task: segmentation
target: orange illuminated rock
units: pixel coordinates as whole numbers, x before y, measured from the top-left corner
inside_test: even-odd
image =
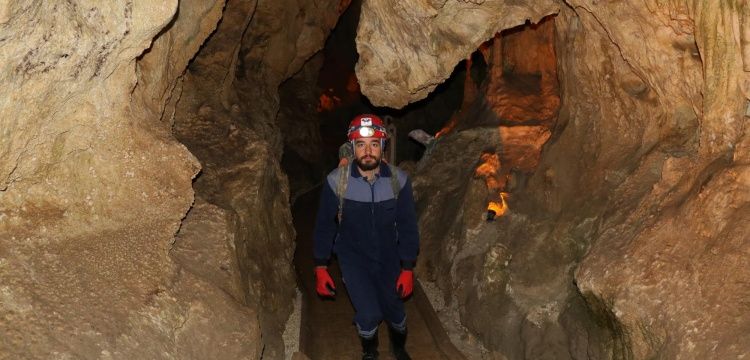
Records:
[[[490,112],[480,104],[461,115],[452,131],[443,133],[413,182],[419,196],[420,230],[424,238],[422,250],[428,260],[419,264],[422,277],[436,282],[465,326],[487,346],[492,358],[595,358],[736,359],[750,356],[748,297],[750,230],[748,102],[748,9],[730,1],[661,2],[588,1],[570,0],[558,12],[553,25],[542,25],[528,33],[501,33],[489,51],[483,51],[491,70],[486,96]],[[442,43],[433,25],[445,16],[467,25],[484,39],[494,36],[496,21],[483,19],[482,24],[464,22],[455,2],[401,2],[400,7],[384,0],[367,2],[378,6],[363,26],[359,41],[361,59],[359,71],[364,93],[378,102],[398,107],[428,91],[445,77],[441,75],[478,47],[475,38],[462,36],[463,25],[454,25],[457,31],[445,30],[453,44]],[[494,148],[503,166],[518,166],[519,176],[513,179],[513,213],[506,214],[501,231],[474,215],[486,211],[486,182],[474,177],[478,154]],[[478,11],[491,2],[459,2]],[[499,11],[493,15],[507,21],[518,13]],[[400,37],[393,29],[399,29],[414,36]],[[398,12],[408,14],[409,20],[399,18]]]
[[[549,139],[551,135],[550,129],[544,126],[501,126],[499,129],[502,159],[505,165],[521,171],[530,173],[534,171],[539,163],[543,146]]]
[[[486,94],[487,101],[500,119],[514,123],[523,124],[529,122],[539,125],[551,126],[555,121],[560,103],[557,74],[557,64],[554,46],[554,17],[549,17],[537,24],[524,26],[503,32],[490,43],[489,82]]]

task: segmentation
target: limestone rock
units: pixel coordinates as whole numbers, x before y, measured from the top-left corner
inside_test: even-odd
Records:
[[[237,257],[235,234],[232,230],[238,225],[232,223],[233,218],[231,213],[207,202],[200,198],[196,198],[196,202],[184,220],[180,230],[170,251],[170,256],[186,271],[194,274],[202,279],[207,283],[212,284],[231,296],[240,304],[246,303],[245,293],[242,289],[243,283]]]
[[[748,222],[747,133],[742,131],[747,120],[741,36],[735,32],[745,21],[742,9],[730,3],[652,4],[648,3],[567,1],[555,18],[555,46],[561,93],[558,120],[541,152],[536,169],[514,179],[509,214],[500,220],[496,231],[481,223],[483,188],[466,168],[481,147],[503,143],[497,139],[498,113],[467,112],[452,131],[441,138],[414,181],[419,196],[420,228],[427,241],[420,257],[419,272],[434,278],[463,310],[462,320],[490,349],[509,358],[732,358],[746,356],[750,350],[744,330],[748,325],[744,280],[747,276]],[[416,41],[402,41],[391,29],[430,31],[424,20],[441,16],[430,9],[453,2],[423,2],[411,9],[417,20],[409,22],[390,12],[408,6],[371,2],[364,12],[360,48],[378,51],[363,52],[359,70],[363,91],[378,103],[401,107],[425,86],[444,78],[436,68],[434,41],[416,31]],[[504,88],[487,89],[490,106],[515,98]],[[451,51],[442,51],[449,69],[457,60]],[[479,44],[463,39],[461,45],[473,49]],[[502,20],[484,21],[491,26]],[[425,64],[426,72],[414,69]]]
[[[275,123],[279,109],[279,86],[286,80],[295,75],[310,58],[323,47],[325,40],[340,14],[341,0],[310,1],[300,0],[287,0],[285,1],[259,1],[249,29],[244,35],[237,57],[237,79],[233,85],[242,100],[242,105],[247,114],[247,120],[256,132],[260,133],[271,145],[275,153],[282,154],[283,141]]]
[[[166,2],[157,6],[117,2],[86,7],[71,3],[60,4],[37,1],[5,5],[10,17],[2,28],[4,43],[1,61],[4,66],[0,81],[13,86],[3,86],[1,159],[0,166],[3,211],[19,212],[23,207],[44,208],[59,216],[44,220],[47,229],[56,224],[65,230],[98,227],[111,228],[130,221],[135,213],[119,213],[119,209],[157,208],[150,204],[150,197],[161,196],[151,190],[177,195],[160,204],[173,221],[179,220],[191,198],[189,180],[197,165],[183,147],[167,136],[149,133],[149,119],[133,115],[129,93],[136,80],[134,69],[137,56],[148,47],[153,37],[170,21],[176,10],[176,2]],[[22,225],[10,215],[6,226]],[[161,174],[152,174],[158,168]],[[137,198],[134,193],[144,194]]]
[[[191,62],[183,78],[180,97],[175,106],[174,133],[202,163],[203,171],[194,184],[196,191],[216,213],[223,213],[226,218],[220,221],[204,218],[198,221],[227,229],[216,230],[227,235],[222,237],[232,242],[237,263],[238,274],[222,274],[214,269],[197,269],[202,275],[219,280],[220,286],[226,286],[238,275],[242,304],[257,312],[264,358],[275,359],[285,358],[282,334],[292,310],[296,284],[292,264],[294,231],[289,206],[289,187],[287,178],[279,166],[283,143],[277,118],[279,111],[279,87],[282,82],[299,71],[303,64],[319,49],[338,16],[337,2],[267,2],[228,0],[223,10],[222,21]],[[189,242],[193,235],[181,233],[177,241],[184,236]],[[203,255],[211,259],[215,255]]]
[[[123,1],[48,2],[28,1],[0,5],[3,71],[0,80],[13,86],[2,86],[0,162],[0,275],[3,279],[0,306],[0,357],[5,358],[225,358],[258,358],[262,350],[258,314],[184,268],[176,265],[169,255],[173,237],[193,199],[192,178],[200,168],[196,159],[171,136],[170,109],[179,97],[178,76],[219,19],[223,2],[181,2],[178,16],[177,1],[150,3]]]
[[[284,152],[281,164],[286,173],[290,183],[291,202],[293,203],[299,195],[310,190],[321,183],[323,177],[330,169],[326,168],[328,158],[323,155],[323,142],[321,136],[319,116],[316,108],[320,91],[316,85],[324,56],[320,53],[308,61],[305,65],[295,76],[287,80],[279,89],[280,105],[277,121],[279,129],[284,136]]]
[[[5,335],[0,342],[0,354],[14,358],[84,357],[93,358],[118,353],[127,358],[132,350],[117,343],[119,336],[137,337],[144,347],[158,346],[128,323],[144,323],[143,331],[169,338],[172,329],[161,327],[148,313],[155,313],[148,302],[154,292],[170,292],[171,262],[167,255],[168,246],[192,200],[191,180],[199,165],[186,149],[144,115],[129,96],[136,82],[135,59],[150,46],[152,40],[173,18],[177,9],[177,1],[150,3],[118,1],[56,2],[26,1],[3,3],[0,36],[3,40],[0,117],[0,250],[0,275],[3,279],[0,329]],[[163,309],[164,316],[177,316],[178,308]],[[180,346],[173,346],[165,352],[176,354]]]
[[[222,18],[222,11],[225,4],[224,0],[203,1],[197,0],[182,0],[179,5],[178,16],[165,27],[159,36],[155,38],[151,47],[138,61],[137,66],[138,82],[133,92],[134,99],[143,103],[143,107],[153,114],[159,114],[162,121],[166,122],[171,125],[175,105],[181,94],[180,86],[182,79],[181,77],[189,62],[195,55],[206,38],[215,30],[217,25]]]
[[[733,40],[718,34],[731,34],[737,25],[737,9],[725,3],[705,3],[652,9],[621,4],[597,7],[582,6],[587,10],[578,12],[583,27],[611,42],[614,76],[596,75],[588,69],[585,76],[620,82],[621,95],[613,96],[614,102],[600,103],[603,119],[644,119],[629,125],[620,122],[611,132],[612,143],[628,144],[639,163],[621,157],[626,151],[609,158],[616,162],[593,162],[613,191],[608,194],[608,211],[576,276],[580,288],[591,304],[605,304],[599,316],[610,316],[615,322],[616,338],[625,353],[636,358],[657,356],[680,358],[729,358],[745,356],[750,349],[741,329],[749,323],[736,317],[748,308],[733,300],[747,292],[736,285],[746,274],[746,264],[734,254],[749,247],[747,213],[740,210],[748,204],[748,182],[745,167],[732,163],[730,152],[742,139],[739,123],[746,122],[743,107],[746,101],[738,83],[743,77],[740,46]],[[690,104],[697,119],[696,133],[685,133],[684,110]],[[625,14],[641,26],[643,33],[633,31],[633,27],[611,18]],[[633,76],[626,73],[636,74],[646,89],[633,92]],[[599,90],[593,87],[573,97],[580,99]],[[581,47],[576,56],[592,56],[590,48]],[[655,154],[646,150],[653,147],[664,150]],[[695,30],[690,32],[689,23],[697,24]],[[598,157],[611,152],[601,149]],[[694,36],[697,47],[689,46]],[[649,119],[668,119],[664,121],[643,121]],[[675,143],[674,136],[683,140]],[[621,75],[620,68],[628,69]]]
[[[357,33],[357,50],[360,57],[355,70],[363,92],[374,105],[401,108],[407,104],[424,98],[439,84],[449,77],[456,63],[467,57],[478,48],[480,44],[491,38],[499,31],[522,24],[528,20],[536,23],[543,17],[558,11],[560,5],[552,0],[525,2],[499,0],[477,1],[422,1],[372,0],[363,3],[360,23]]]

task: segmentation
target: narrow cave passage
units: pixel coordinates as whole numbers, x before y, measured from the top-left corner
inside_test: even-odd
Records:
[[[407,304],[412,335],[407,345],[414,357],[460,359],[447,351],[441,327],[468,359],[608,360],[613,359],[737,359],[750,357],[749,307],[750,245],[750,6],[740,1],[432,0],[178,0],[157,2],[124,0],[60,1],[26,0],[0,3],[0,195],[0,359],[306,359],[298,349],[300,313],[304,311],[302,349],[314,358],[358,357],[350,307],[342,283],[337,301],[322,301],[310,293],[310,230],[321,182],[332,167],[348,121],[357,113],[374,112],[388,119],[396,129],[389,160],[408,173],[413,182],[421,241],[415,273],[438,318],[437,324],[419,291]],[[415,144],[407,134],[417,129],[426,131],[425,144]],[[465,343],[484,346],[470,354]]]
[[[344,142],[348,122],[356,113],[373,112],[389,120],[397,133],[390,139],[393,156],[387,158],[410,174],[420,195],[417,199],[423,248],[417,263],[417,279],[429,282],[432,293],[425,294],[420,287],[406,303],[409,328],[408,348],[414,358],[459,359],[463,356],[448,337],[464,336],[466,329],[443,331],[444,322],[459,322],[458,313],[480,322],[483,303],[477,299],[476,289],[463,282],[451,284],[447,275],[470,278],[483,272],[481,261],[506,239],[495,232],[482,232],[484,238],[456,238],[471,224],[492,230],[508,224],[502,220],[484,224],[490,205],[498,218],[502,217],[506,202],[503,194],[518,188],[523,176],[534,171],[542,144],[548,139],[559,101],[551,34],[553,21],[500,33],[454,67],[454,73],[428,97],[398,110],[374,107],[361,93],[354,69],[357,58],[354,42],[358,2],[354,1],[333,30],[323,50],[304,64],[300,71],[279,85],[278,115],[273,126],[248,120],[249,110],[241,102],[226,109],[198,77],[221,78],[210,73],[211,52],[192,61],[184,88],[192,90],[181,97],[173,132],[201,161],[205,168],[195,182],[196,205],[186,219],[174,252],[180,261],[203,272],[239,302],[257,308],[263,339],[263,358],[290,356],[289,340],[276,336],[295,326],[288,322],[295,282],[302,292],[300,351],[313,359],[356,358],[361,350],[352,320],[353,311],[335,261],[331,269],[339,291],[335,301],[323,301],[313,292],[312,229],[320,186],[326,173],[336,166],[338,146]],[[206,243],[207,238],[221,245],[211,261],[198,261],[220,264],[207,272],[202,264],[193,264],[189,239]],[[236,96],[248,102],[258,90],[243,80],[252,76],[252,66],[240,62]],[[461,294],[460,300],[450,299],[453,314],[439,319],[431,305],[443,292],[451,294],[454,286]],[[438,139],[428,145],[415,143],[407,134],[417,128]],[[295,243],[288,243],[291,223],[285,220],[284,208],[289,197],[292,202],[292,217],[297,235]],[[209,230],[191,236],[190,230],[219,223],[227,232]],[[381,354],[389,355],[387,331],[381,328]],[[283,148],[279,164],[276,158],[259,156]],[[242,49],[239,57],[248,63],[253,51]],[[479,323],[480,335],[492,339],[496,334],[481,334],[486,323]],[[294,263],[293,267],[278,266],[286,261]],[[447,183],[429,181],[446,178]]]
[[[524,175],[534,171],[537,164],[541,145],[548,139],[555,120],[559,99],[551,32],[555,22],[550,18],[538,25],[524,26],[506,31],[485,43],[467,59],[457,65],[451,77],[426,99],[399,110],[373,107],[360,92],[354,72],[356,57],[354,42],[357,2],[355,2],[331,34],[326,46],[317,85],[321,90],[317,106],[320,137],[315,141],[323,153],[314,158],[319,163],[311,164],[304,150],[287,141],[283,166],[290,179],[293,202],[292,214],[297,235],[294,262],[299,286],[303,294],[300,351],[312,359],[354,359],[362,352],[352,320],[354,313],[336,261],[331,262],[330,269],[338,290],[335,300],[322,300],[315,292],[312,255],[312,236],[320,188],[312,186],[311,182],[321,183],[321,178],[311,178],[309,169],[332,169],[349,120],[358,113],[371,112],[391,119],[398,134],[392,137],[390,145],[396,149],[391,159],[418,178],[425,165],[437,161],[429,156],[447,156],[431,143],[426,147],[409,138],[409,131],[420,129],[448,144],[468,133],[478,132],[490,135],[470,146],[443,145],[460,151],[449,160],[439,160],[439,167],[452,166],[458,158],[470,184],[462,183],[457,192],[466,194],[470,209],[480,215],[491,209],[494,222],[485,226],[492,229],[506,223],[497,221],[507,209],[506,195]],[[453,314],[439,317],[421,286],[417,285],[419,289],[406,303],[409,328],[408,348],[413,358],[421,359],[461,359],[468,353],[473,359],[488,351],[472,343],[466,329],[454,326],[446,333],[443,323],[458,321],[455,314],[474,311],[472,304],[454,304]],[[444,279],[437,274],[455,265],[442,263],[436,253],[445,246],[434,231],[443,225],[438,225],[426,232],[422,240],[424,250],[420,257],[423,280],[429,282],[434,302],[441,295],[435,290]],[[380,353],[389,358],[387,331],[383,322],[380,327]],[[465,246],[480,257],[490,250],[469,244]],[[300,97],[288,95],[286,105],[293,108]],[[427,198],[418,203],[420,213],[426,210]],[[496,231],[494,237],[480,240],[491,243],[499,240]],[[461,338],[461,353],[451,338]],[[477,290],[464,288],[467,297]],[[300,90],[282,89],[282,95]],[[443,222],[448,225],[460,217],[453,213],[457,217]],[[306,175],[307,183],[294,179]],[[442,219],[444,213],[432,214]],[[442,192],[434,187],[429,192]]]
[[[321,90],[315,98],[319,132],[312,141],[322,154],[311,155],[305,153],[308,149],[290,141],[286,142],[282,165],[290,180],[293,201],[292,215],[297,236],[294,265],[303,300],[299,350],[311,359],[353,359],[361,357],[362,349],[353,320],[354,312],[337,261],[332,261],[329,268],[337,288],[336,299],[321,299],[315,292],[312,249],[314,225],[320,194],[321,171],[327,172],[336,167],[338,148],[344,141],[349,120],[358,113],[376,113],[390,121],[392,137],[386,158],[393,162],[414,165],[424,152],[424,146],[409,139],[407,133],[417,127],[431,134],[437,133],[447,122],[452,113],[460,106],[465,65],[459,65],[455,74],[428,99],[401,110],[373,107],[360,92],[354,70],[357,57],[354,40],[361,1],[354,1],[342,15],[337,26],[332,32],[323,51],[316,88]],[[407,348],[414,359],[460,359],[464,356],[452,345],[421,287],[417,283],[415,293],[405,302],[409,329]],[[291,81],[281,89],[282,108],[309,109],[298,105],[301,98],[299,81]],[[386,326],[384,321],[379,328],[379,349],[382,359],[391,359]],[[288,138],[299,138],[291,132]],[[310,117],[306,114],[297,117]]]

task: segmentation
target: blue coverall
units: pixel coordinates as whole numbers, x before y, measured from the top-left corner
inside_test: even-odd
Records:
[[[346,191],[344,197],[342,220],[339,226],[336,221],[339,203],[335,190],[339,181],[339,167],[329,174],[322,190],[314,235],[314,256],[316,265],[326,265],[332,252],[336,253],[346,287],[355,309],[354,321],[361,337],[368,338],[376,333],[378,324],[384,319],[397,330],[404,330],[406,317],[403,302],[397,293],[396,282],[401,269],[413,269],[416,260],[419,244],[419,236],[411,183],[406,173],[396,168],[400,189],[397,199],[394,197],[390,166],[381,164],[375,181],[371,184],[359,173],[356,163],[352,162]]]

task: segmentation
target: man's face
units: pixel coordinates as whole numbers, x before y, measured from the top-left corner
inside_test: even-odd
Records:
[[[381,141],[377,138],[369,137],[371,138],[364,138],[356,139],[354,143],[354,153],[357,166],[364,171],[368,171],[377,168],[380,162],[382,155]]]

